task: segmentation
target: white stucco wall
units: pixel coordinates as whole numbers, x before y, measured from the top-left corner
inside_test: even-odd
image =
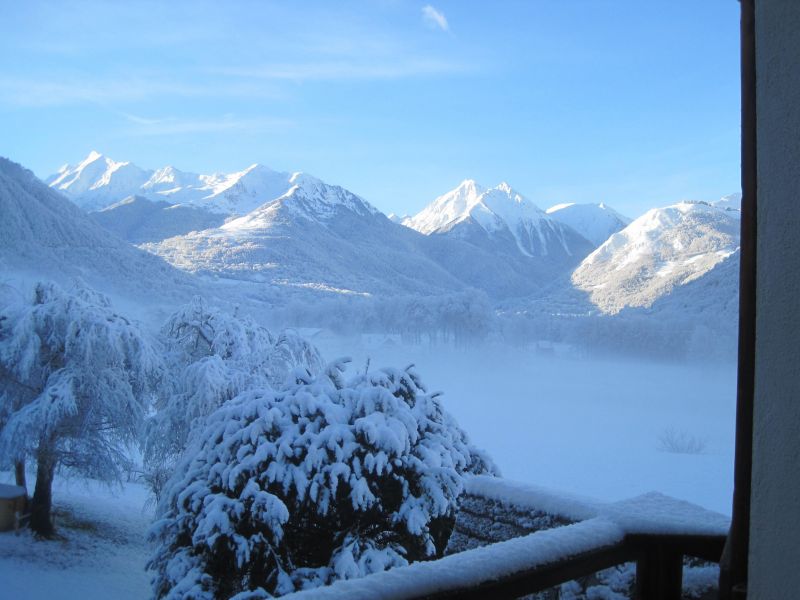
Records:
[[[800,0],[756,0],[757,139],[758,149],[758,202],[756,386],[748,600],[800,598]]]

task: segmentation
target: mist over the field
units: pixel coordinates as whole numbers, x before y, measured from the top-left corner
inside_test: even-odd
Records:
[[[316,341],[326,358],[350,355],[352,370],[374,369],[387,365],[400,367],[413,363],[430,391],[442,391],[442,405],[451,412],[477,445],[492,455],[504,477],[613,501],[656,490],[728,515],[731,511],[736,383],[734,362],[663,361],[639,360],[628,357],[592,358],[571,356],[568,349],[552,346],[519,348],[492,344],[457,347],[450,345],[409,345],[387,336],[322,337]]]

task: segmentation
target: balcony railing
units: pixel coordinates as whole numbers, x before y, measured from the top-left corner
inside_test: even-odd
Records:
[[[356,579],[337,582],[330,586],[296,593],[285,597],[292,600],[387,599],[393,600],[470,598],[491,599],[514,598],[545,590],[617,565],[632,562],[636,564],[635,597],[645,600],[681,599],[684,556],[688,556],[719,563],[729,525],[727,517],[657,493],[652,493],[618,503],[607,504],[484,476],[468,480],[465,499],[472,502],[463,519],[460,514],[454,538],[462,547],[479,540],[487,542],[514,529],[522,530],[523,535],[454,553],[434,561],[422,562]],[[492,527],[491,516],[474,509],[475,502],[483,502],[500,520]],[[525,535],[525,529],[543,527]],[[520,518],[509,520],[509,513]]]

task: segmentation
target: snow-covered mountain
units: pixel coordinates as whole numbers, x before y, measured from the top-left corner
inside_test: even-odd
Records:
[[[138,196],[154,201],[166,201],[172,204],[190,205],[215,213],[242,216],[268,201],[279,197],[290,190],[292,174],[272,170],[262,165],[254,164],[241,171],[227,174],[221,173],[205,175],[181,171],[171,166],[164,167],[156,170],[144,170],[129,162],[119,162],[92,151],[85,159],[76,165],[66,165],[45,181],[52,187],[63,193],[80,207],[88,211],[103,209],[131,196]]]
[[[650,308],[651,314],[659,314],[670,320],[681,318],[719,330],[736,331],[738,320],[740,250],[738,249],[715,265],[701,276],[683,285],[677,286],[668,294],[656,300]]]
[[[212,273],[222,277],[268,282],[281,286],[352,293],[387,294],[440,294],[472,288],[483,290],[492,298],[520,297],[539,291],[559,275],[566,275],[591,248],[591,244],[567,227],[552,221],[505,185],[481,193],[481,206],[492,207],[504,219],[491,224],[486,215],[464,218],[456,232],[453,228],[427,235],[395,223],[354,193],[306,175],[296,174],[290,178],[291,188],[282,196],[219,227],[175,237],[142,246],[179,267],[193,272]],[[469,227],[478,228],[485,238],[467,235]],[[505,223],[517,223],[513,233]]]
[[[296,174],[291,177],[291,187],[285,194],[242,217],[229,221],[222,226],[171,238],[142,246],[184,270],[235,279],[268,283],[286,289],[345,293],[378,294],[416,293],[433,294],[464,289],[464,284],[427,257],[418,246],[420,235],[392,222],[363,199],[341,187],[327,184],[308,175]]]
[[[412,218],[412,216],[408,214],[398,215],[392,212],[387,215],[388,219],[395,223],[400,224],[404,224]]]
[[[466,241],[480,247],[508,254],[520,254],[527,257],[547,257],[553,264],[572,261],[577,262],[592,249],[591,244],[574,230],[552,218],[504,182],[494,188],[484,188],[472,180],[465,180],[455,189],[437,198],[419,213],[404,224],[426,235],[444,235]]]
[[[254,164],[241,171],[228,174],[199,175],[180,173],[169,167],[155,172],[153,176],[143,187],[144,194],[151,198],[157,197],[173,203],[188,204],[214,212],[230,215],[244,215],[265,203],[286,193],[291,186],[292,174],[275,171],[259,164]],[[173,177],[179,185],[170,185]],[[172,173],[178,173],[177,177]]]
[[[545,212],[552,218],[569,226],[598,247],[612,235],[630,224],[631,220],[617,212],[603,203],[591,204],[562,203],[548,208]]]
[[[740,214],[741,208],[742,194],[738,192],[724,196],[718,200],[710,203],[713,206],[723,209],[733,211]]]
[[[669,207],[651,210],[611,237],[581,263],[571,276],[574,286],[588,294],[591,301],[604,312],[615,313],[626,307],[649,306],[676,287],[697,279],[736,251],[739,245],[739,219],[729,211],[699,202],[682,202]]]
[[[155,201],[139,196],[132,196],[98,211],[89,212],[89,217],[97,223],[129,242],[135,244],[160,241],[166,238],[219,226],[224,223],[226,218],[223,214],[202,209],[189,204],[181,204],[173,205],[166,201]]]
[[[119,162],[92,151],[84,160],[75,165],[63,165],[58,172],[45,180],[48,185],[66,195],[84,210],[98,209],[131,195],[149,180],[151,172],[144,170],[129,162]]]
[[[18,164],[0,157],[0,264],[4,277],[25,280],[44,277],[62,282],[78,276],[98,289],[113,295],[120,294],[126,297],[146,298],[151,302],[179,300],[185,301],[198,291],[189,276],[173,268],[162,260],[128,244],[94,222],[82,211]]]
[[[84,208],[103,207],[90,213],[91,219],[126,240],[138,244],[184,270],[270,285],[271,291],[312,290],[374,294],[439,294],[471,288],[483,290],[494,300],[547,295],[585,258],[572,275],[573,296],[580,299],[584,291],[602,311],[615,312],[626,306],[647,306],[675,286],[696,278],[737,247],[736,198],[728,196],[719,202],[727,209],[684,203],[649,213],[619,232],[627,220],[605,205],[559,205],[544,212],[505,183],[486,189],[469,179],[437,199],[416,216],[387,218],[363,199],[345,189],[301,173],[281,173],[256,164],[232,174],[199,175],[170,167],[149,171],[93,153],[75,167],[63,167],[48,183]],[[610,234],[614,234],[587,258],[593,248]]]

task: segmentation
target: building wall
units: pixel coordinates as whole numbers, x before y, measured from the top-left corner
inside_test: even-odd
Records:
[[[800,597],[800,456],[800,0],[756,0],[756,46],[758,203],[756,362],[753,466],[748,599],[784,599]]]

